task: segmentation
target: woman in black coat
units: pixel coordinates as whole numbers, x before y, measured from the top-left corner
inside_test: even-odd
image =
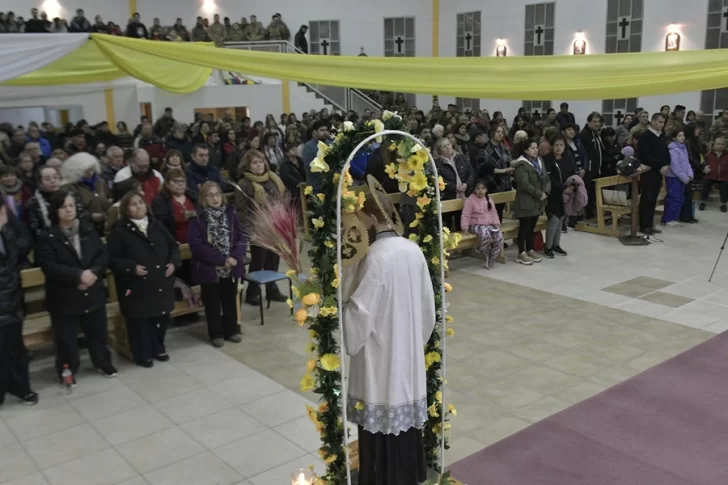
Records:
[[[289,193],[292,199],[297,201],[300,197],[300,190],[299,185],[307,180],[305,170],[301,161],[297,154],[297,146],[292,146],[287,149],[286,157],[281,165],[279,169],[279,174],[282,181]]]
[[[438,173],[443,179],[445,183],[445,189],[440,192],[442,200],[464,199],[469,195],[473,188],[474,182],[474,173],[469,159],[462,155],[455,153],[454,149],[450,141],[446,138],[440,138],[435,146],[434,153]],[[448,213],[443,219],[443,224],[456,230],[460,230],[460,221],[461,211]]]
[[[109,265],[114,274],[121,313],[125,319],[131,350],[136,364],[145,367],[152,367],[155,359],[164,362],[169,360],[164,343],[169,316],[174,307],[174,272],[181,264],[177,242],[163,225],[151,216],[143,198],[139,193],[129,192],[121,199],[119,219],[108,238],[110,261]]]
[[[560,246],[561,231],[565,218],[565,212],[563,198],[564,186],[569,177],[576,174],[576,166],[570,152],[566,150],[566,141],[563,135],[557,134],[551,139],[551,152],[544,157],[543,162],[551,182],[551,190],[548,196],[546,206],[546,213],[549,220],[547,227],[544,256],[550,259],[554,257],[554,252],[566,257],[566,253]]]
[[[20,271],[21,266],[32,246],[30,233],[24,225],[20,223],[5,205],[4,200],[0,199],[0,406],[4,401],[6,393],[14,395],[27,405],[35,405],[38,401],[38,395],[31,390],[29,379],[28,357],[23,341],[22,328],[24,315]]]
[[[49,215],[52,228],[41,238],[36,251],[36,258],[45,276],[46,307],[51,317],[56,355],[55,366],[60,379],[65,365],[76,376],[80,363],[77,336],[79,325],[83,330],[92,362],[95,368],[106,377],[115,377],[117,373],[111,362],[111,355],[107,344],[108,331],[104,279],[108,264],[108,253],[92,222],[78,218],[74,193],[59,190],[49,198]]]

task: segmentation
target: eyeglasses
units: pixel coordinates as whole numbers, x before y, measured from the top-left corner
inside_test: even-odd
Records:
[[[184,185],[186,184],[186,180],[184,179],[173,179],[175,180],[170,180],[170,184],[171,183],[179,185]]]

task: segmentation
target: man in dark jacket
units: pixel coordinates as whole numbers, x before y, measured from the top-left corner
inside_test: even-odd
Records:
[[[219,169],[210,162],[209,146],[199,144],[194,146],[192,153],[192,163],[188,165],[186,170],[187,186],[187,194],[196,204],[198,200],[199,188],[205,181],[213,181],[219,184],[221,188],[224,192],[230,192],[232,188],[227,181],[223,180]]]
[[[0,406],[4,403],[6,393],[18,397],[24,404],[31,405],[38,404],[38,395],[31,390],[27,353],[23,342],[22,329],[24,315],[20,271],[21,264],[31,249],[31,239],[29,231],[21,224],[5,206],[4,201],[0,201]]]
[[[156,121],[153,127],[153,132],[155,136],[162,138],[166,138],[171,132],[176,122],[173,116],[173,109],[170,107],[166,107],[163,114],[161,118]]]
[[[72,19],[71,23],[68,29],[69,32],[74,32],[78,33],[85,32],[90,32],[91,28],[90,22],[85,18],[83,9],[78,9],[76,12],[76,16]]]
[[[587,124],[581,131],[579,135],[587,154],[587,161],[583,166],[586,171],[584,180],[588,195],[588,202],[586,208],[586,213],[588,219],[594,216],[595,198],[595,190],[593,181],[601,176],[602,166],[605,153],[605,149],[600,132],[603,121],[601,114],[597,112],[591,112],[587,119]]]
[[[46,25],[44,21],[38,18],[38,8],[31,8],[31,18],[26,22],[25,29],[25,33],[47,33]]]
[[[141,39],[141,38],[148,39],[149,37],[148,31],[145,25],[141,22],[139,13],[135,12],[132,18],[127,27],[126,32],[126,37]]]
[[[569,107],[568,103],[564,102],[560,104],[560,113],[556,116],[556,120],[561,128],[570,123],[575,123],[575,117],[573,113],[569,112]]]
[[[647,235],[652,235],[662,231],[654,227],[654,215],[663,177],[669,168],[671,160],[667,141],[663,131],[665,123],[665,117],[660,113],[655,113],[652,117],[650,126],[639,139],[639,157],[642,163],[649,167],[648,171],[642,173],[640,179],[640,186],[641,190],[639,208],[639,214],[640,232]]]
[[[295,47],[305,54],[308,54],[308,42],[306,38],[306,34],[308,30],[308,25],[302,25],[299,30],[295,36]]]

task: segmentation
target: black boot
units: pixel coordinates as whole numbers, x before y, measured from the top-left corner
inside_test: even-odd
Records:
[[[260,306],[260,294],[259,287],[253,284],[249,284],[246,294],[245,302],[252,306]]]
[[[274,284],[266,288],[266,298],[268,301],[281,302],[285,302],[289,299],[279,291],[281,290]]]

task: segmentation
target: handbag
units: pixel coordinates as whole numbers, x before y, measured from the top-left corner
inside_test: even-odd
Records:
[[[543,250],[545,245],[544,242],[543,236],[541,231],[539,231],[534,233],[533,238],[533,250],[537,252],[541,251]]]

